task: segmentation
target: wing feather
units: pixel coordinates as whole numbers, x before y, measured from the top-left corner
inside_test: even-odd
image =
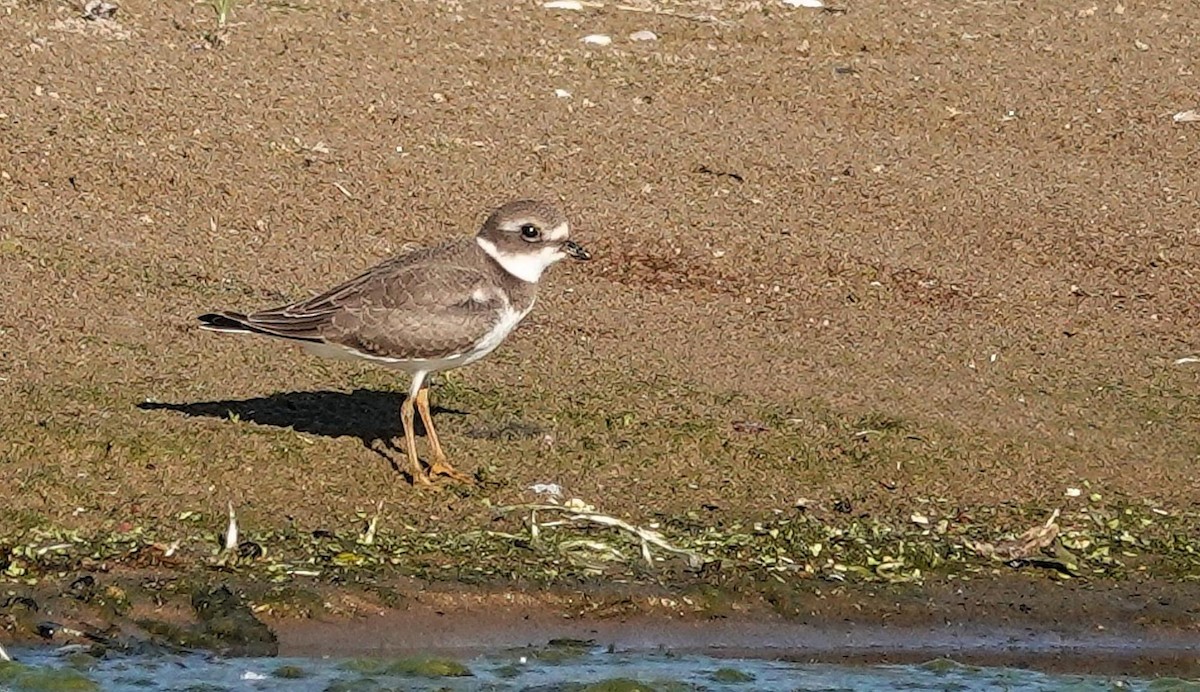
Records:
[[[335,343],[376,355],[404,358],[426,358],[467,350],[495,325],[504,297],[492,287],[491,278],[479,268],[468,266],[453,256],[442,257],[423,255],[423,261],[416,262],[408,255],[384,262],[316,296],[285,305],[255,312],[245,316],[244,323],[255,330],[285,338]]]

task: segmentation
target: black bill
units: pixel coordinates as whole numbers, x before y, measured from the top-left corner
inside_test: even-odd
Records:
[[[571,240],[563,241],[562,249],[567,255],[577,260],[588,260],[591,258],[591,254],[579,244]]]

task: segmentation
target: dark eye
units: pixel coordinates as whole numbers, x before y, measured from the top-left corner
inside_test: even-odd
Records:
[[[534,224],[525,224],[520,227],[520,231],[523,238],[530,241],[540,239],[541,231]]]

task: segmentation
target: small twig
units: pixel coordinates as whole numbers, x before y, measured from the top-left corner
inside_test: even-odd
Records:
[[[981,542],[972,544],[976,552],[982,556],[1009,562],[1025,560],[1053,544],[1058,536],[1060,529],[1056,522],[1060,515],[1060,509],[1055,509],[1045,523],[1031,528],[1015,539],[1001,541],[997,544],[985,543]]]
[[[348,191],[342,184],[337,182],[333,182],[332,185],[336,188],[345,196],[349,199],[354,200],[356,199],[353,194]]]
[[[321,572],[317,570],[303,569],[289,569],[286,573],[293,576],[316,577],[321,576]]]
[[[372,545],[375,540],[378,524],[384,501],[380,500],[377,504],[377,510],[375,514],[370,520],[359,542],[363,545]]]
[[[547,504],[530,504],[509,506],[500,508],[501,513],[516,510],[529,510],[531,514],[531,536],[536,539],[540,534],[540,528],[562,526],[564,522],[537,523],[536,516],[537,511],[552,511],[567,514],[565,522],[588,522],[618,529],[634,535],[639,539],[643,558],[652,566],[654,561],[649,547],[653,545],[667,552],[686,557],[691,564],[703,563],[703,557],[693,551],[673,546],[658,532],[633,525],[620,519],[571,505],[562,506]]]
[[[720,19],[714,15],[706,14],[686,14],[656,7],[640,7],[628,5],[618,4],[613,6],[615,10],[651,14],[689,21],[705,23],[711,23],[726,26],[730,25],[730,22]]]
[[[234,508],[231,500],[228,504],[228,523],[224,538],[223,552],[227,553],[232,552],[237,550],[239,542],[239,531]]]
[[[602,542],[598,541],[583,539],[563,541],[558,547],[562,550],[572,550],[578,547],[600,553],[607,553],[619,560],[625,560],[624,554],[620,551],[612,546]]]

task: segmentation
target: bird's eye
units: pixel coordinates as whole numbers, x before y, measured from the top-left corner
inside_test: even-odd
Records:
[[[532,224],[525,224],[520,227],[521,236],[525,239],[531,241],[539,239],[541,235],[540,229],[536,226]]]

